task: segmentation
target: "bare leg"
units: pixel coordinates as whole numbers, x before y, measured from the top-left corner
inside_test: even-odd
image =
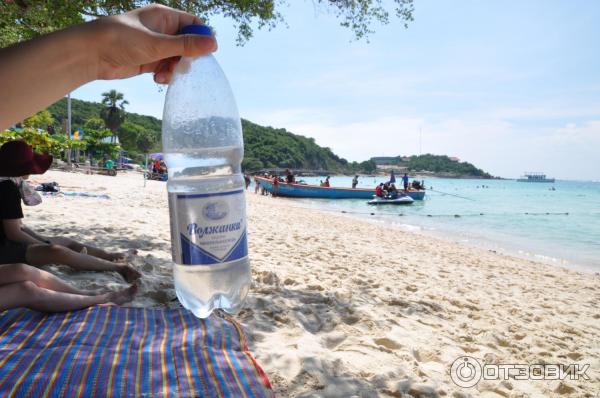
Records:
[[[99,292],[92,292],[79,289],[67,283],[50,273],[40,269],[24,264],[8,264],[4,265],[0,265],[0,286],[15,283],[29,281],[33,282],[39,287],[55,291],[83,295],[92,295],[99,294]]]
[[[70,249],[79,253],[85,248],[86,252],[90,255],[96,257],[110,261],[124,260],[130,255],[138,253],[136,250],[130,250],[126,252],[122,253],[112,253],[108,252],[96,247],[82,244],[72,239],[64,237],[54,237],[46,239],[53,244],[64,246]]]
[[[12,308],[26,307],[32,309],[45,312],[58,312],[74,310],[85,308],[94,305],[107,303],[111,302],[120,305],[132,300],[138,290],[135,285],[123,290],[115,292],[92,296],[82,295],[62,292],[58,292],[43,288],[30,281],[24,281],[0,286],[0,311]]]
[[[120,273],[127,282],[131,282],[141,277],[140,273],[129,265],[119,263],[115,263],[85,254],[78,253],[60,245],[30,245],[27,250],[26,255],[27,264],[36,265],[61,264],[66,265],[78,270],[101,271],[114,271]]]

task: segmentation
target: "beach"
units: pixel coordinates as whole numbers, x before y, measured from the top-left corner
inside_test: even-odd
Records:
[[[242,323],[250,341],[250,349],[269,377],[278,397],[433,397],[437,396],[532,397],[555,396],[596,397],[600,389],[600,274],[552,266],[421,234],[408,232],[344,215],[303,207],[293,200],[261,196],[247,190],[248,233],[253,283],[246,306],[235,318]],[[35,182],[58,181],[63,191],[106,195],[110,198],[73,196],[44,197],[42,205],[24,208],[25,223],[44,235],[61,234],[86,243],[114,250],[138,249],[131,263],[143,273],[140,292],[130,306],[178,306],[172,284],[169,221],[166,186],[164,182],[144,181],[139,173],[121,173],[116,177],[52,171],[32,178]],[[450,377],[452,362],[466,355],[486,364],[589,364],[588,380],[482,380],[475,387],[461,388]],[[123,286],[122,278],[112,273],[74,272],[65,267],[46,267],[80,287],[93,288]]]

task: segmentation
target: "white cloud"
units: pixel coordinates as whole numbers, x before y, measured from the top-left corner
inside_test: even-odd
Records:
[[[592,120],[579,125],[575,123],[569,123],[564,126],[557,129],[551,138],[559,144],[581,144],[592,145],[596,147],[600,158],[600,120]]]
[[[600,116],[600,103],[588,103],[565,106],[565,103],[556,102],[532,105],[526,105],[515,107],[506,107],[494,109],[488,113],[490,117],[502,119],[549,119],[553,120],[560,119],[573,118],[596,117]]]
[[[495,175],[506,177],[516,177],[526,170],[538,170],[559,178],[600,179],[600,133],[600,121],[595,120],[586,122],[580,125],[572,123],[554,127],[527,127],[518,125],[501,118],[490,118],[476,114],[450,118],[432,119],[397,116],[377,117],[357,122],[338,122],[345,119],[342,115],[320,109],[297,108],[279,110],[266,114],[255,115],[250,119],[266,125],[282,126],[294,133],[313,137],[319,145],[330,147],[337,154],[348,159],[361,161],[373,156],[386,156],[418,154],[421,141],[423,153],[445,154],[461,158]],[[418,138],[421,129],[423,139]]]

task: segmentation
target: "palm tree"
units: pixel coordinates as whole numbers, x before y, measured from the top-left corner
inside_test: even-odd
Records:
[[[106,107],[101,110],[100,116],[104,121],[107,128],[111,130],[112,134],[112,142],[115,143],[116,132],[124,121],[125,115],[124,106],[129,103],[124,98],[123,94],[114,90],[109,90],[111,91],[102,93],[103,98],[102,103]]]

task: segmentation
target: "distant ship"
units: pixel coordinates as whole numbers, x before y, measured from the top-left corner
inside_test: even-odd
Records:
[[[520,182],[526,182],[547,183],[554,183],[556,179],[552,178],[547,178],[545,174],[541,173],[539,173],[525,172],[523,176],[516,181]]]

